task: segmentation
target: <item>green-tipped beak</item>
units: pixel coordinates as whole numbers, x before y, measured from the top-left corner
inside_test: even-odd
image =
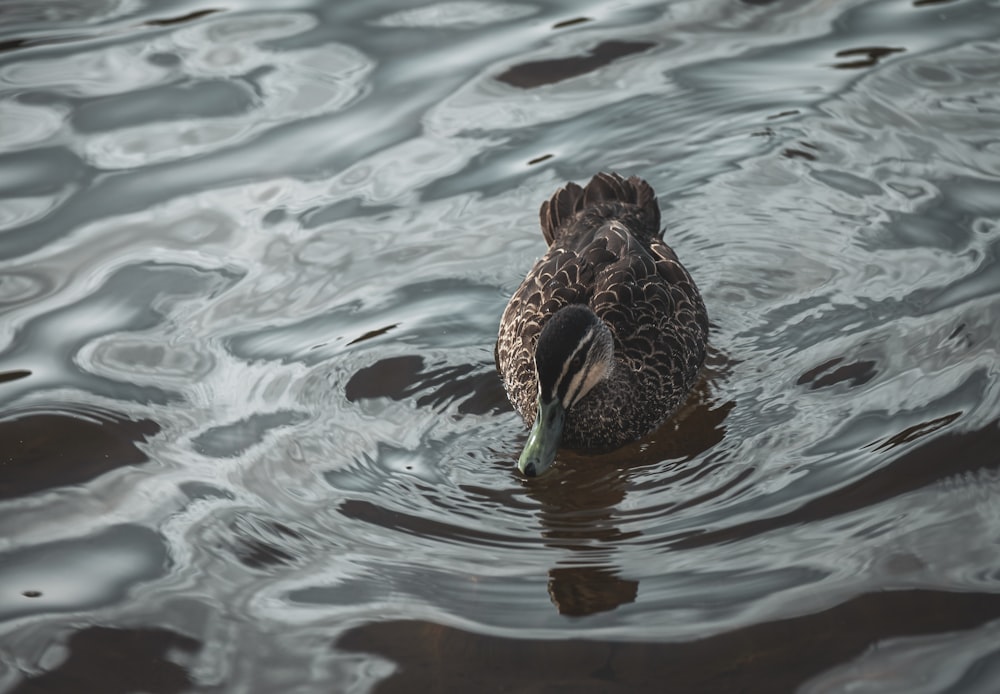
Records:
[[[518,469],[527,476],[531,477],[543,474],[553,463],[561,439],[565,417],[565,410],[559,400],[544,402],[539,398],[536,417],[524,449],[518,461]]]

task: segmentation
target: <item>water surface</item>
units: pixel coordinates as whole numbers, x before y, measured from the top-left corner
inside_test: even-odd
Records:
[[[194,4],[190,2],[0,2],[0,690],[13,692],[648,691],[837,692],[994,692],[1000,684],[1000,426],[1000,21],[996,0],[800,2],[336,2]],[[659,193],[668,238],[702,289],[713,325],[706,375],[680,414],[647,440],[605,457],[562,456],[552,475],[524,481],[513,466],[527,432],[506,401],[492,362],[501,309],[543,247],[537,206],[568,179],[583,182],[600,169],[644,176]]]

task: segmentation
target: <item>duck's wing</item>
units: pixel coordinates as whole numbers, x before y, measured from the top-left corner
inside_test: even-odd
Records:
[[[602,229],[592,246],[602,245],[607,254],[613,254],[615,259],[596,268],[591,308],[608,325],[616,339],[616,357],[628,368],[637,372],[655,372],[665,377],[674,370],[685,372],[698,369],[704,357],[704,345],[707,334],[707,318],[703,302],[689,273],[680,263],[672,249],[659,238],[646,243],[636,238],[624,225],[614,222]]]

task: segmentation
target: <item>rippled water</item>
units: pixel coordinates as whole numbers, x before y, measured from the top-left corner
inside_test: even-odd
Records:
[[[373,2],[229,4],[0,1],[0,689],[13,692],[629,691],[994,692],[1000,685],[1000,302],[1000,5],[994,0],[432,3]],[[502,306],[544,246],[536,221],[538,204],[566,180],[584,181],[600,169],[644,176],[658,189],[670,240],[702,288],[713,324],[711,363],[684,411],[649,440],[602,458],[564,456],[553,474],[526,482],[513,468],[526,431],[505,400],[491,358]]]

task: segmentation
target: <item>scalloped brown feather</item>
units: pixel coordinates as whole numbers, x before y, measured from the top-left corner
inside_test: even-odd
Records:
[[[615,341],[615,363],[612,374],[567,412],[562,445],[569,448],[602,449],[618,447],[652,432],[676,410],[694,384],[705,355],[708,327],[706,309],[694,282],[673,251],[660,237],[660,213],[654,190],[639,177],[624,178],[612,173],[599,173],[584,188],[570,182],[540,206],[540,222],[549,250],[535,265],[509,301],[502,318],[494,356],[510,401],[529,427],[535,418],[537,390],[533,353],[542,327],[550,316],[569,303],[587,304],[608,326]]]

